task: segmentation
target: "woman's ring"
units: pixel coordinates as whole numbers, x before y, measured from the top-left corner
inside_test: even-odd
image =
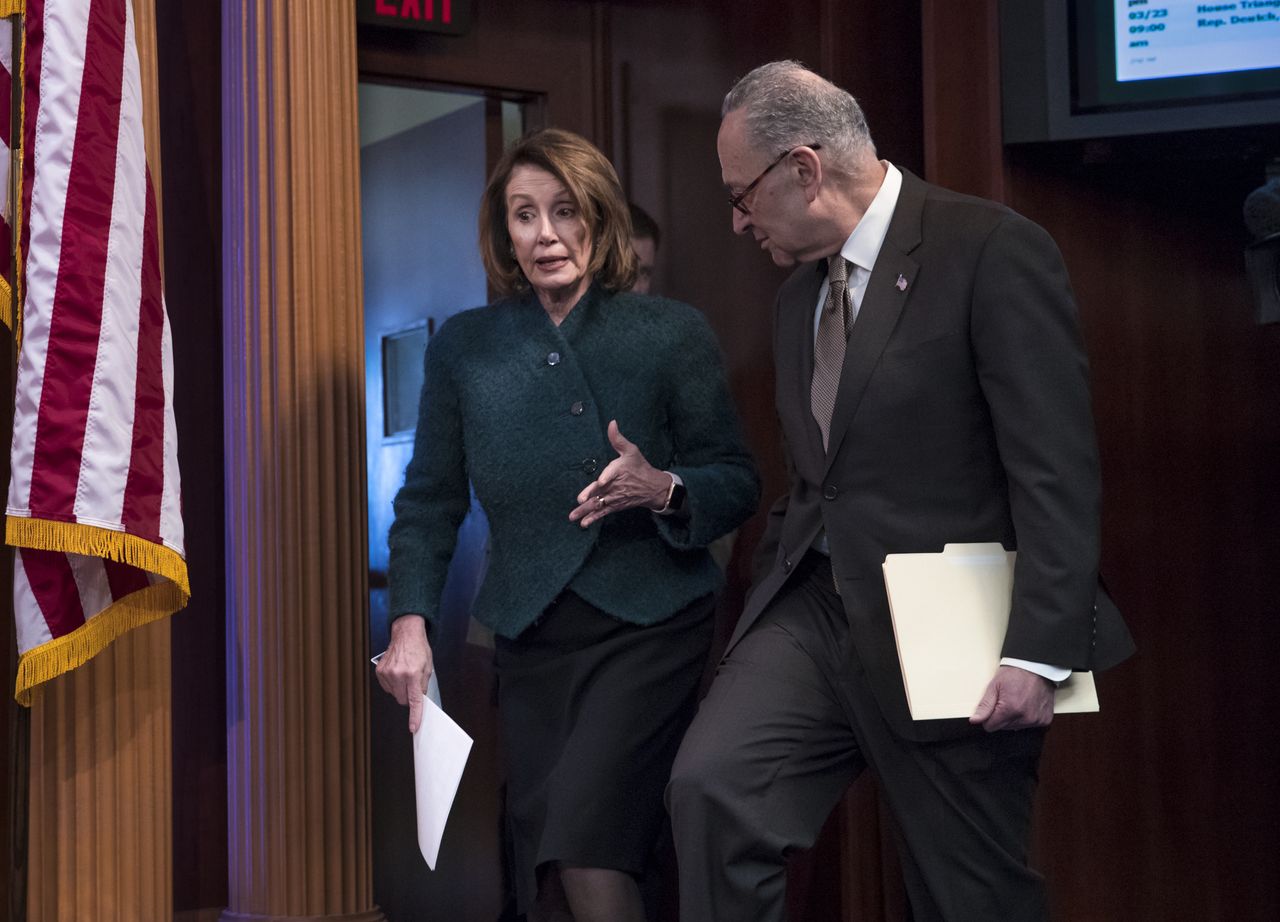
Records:
[[[598,505],[602,507],[607,505],[607,499],[603,496],[597,496],[597,501]]]

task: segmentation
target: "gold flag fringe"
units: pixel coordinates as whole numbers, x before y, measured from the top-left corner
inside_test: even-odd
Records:
[[[0,17],[5,17],[25,14],[25,0],[0,0]]]
[[[168,581],[150,585],[115,602],[72,632],[28,651],[20,657],[14,698],[22,705],[29,706],[33,687],[83,664],[128,630],[169,615],[185,606],[190,598],[187,565],[182,555],[166,546],[124,533],[89,525],[10,516],[6,520],[6,542],[16,547],[75,554],[111,559],[161,576]]]
[[[14,307],[13,292],[7,280],[0,278],[0,323],[11,330],[14,330]]]
[[[9,515],[6,522],[6,543],[18,547],[78,554],[109,559],[158,574],[174,582],[186,596],[190,594],[186,561],[179,553],[163,545],[125,533],[80,523],[51,521]]]
[[[35,687],[84,664],[129,630],[139,627],[167,616],[185,606],[189,597],[175,582],[162,582],[145,587],[117,601],[71,633],[52,640],[23,654],[18,662],[15,698],[20,705],[30,707]]]

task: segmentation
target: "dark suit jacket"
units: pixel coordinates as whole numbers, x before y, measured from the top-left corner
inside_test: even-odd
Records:
[[[880,566],[888,553],[941,551],[945,543],[998,541],[1017,551],[1011,615],[1003,655],[1078,669],[1103,670],[1129,655],[1134,646],[1116,608],[1098,590],[1100,485],[1084,351],[1065,267],[1047,232],[999,204],[948,192],[903,171],[902,191],[849,340],[825,456],[808,400],[813,362],[813,317],[826,261],[801,265],[780,289],[775,308],[776,401],[788,453],[791,491],[773,507],[757,559],[757,579],[730,648],[767,607],[824,525],[854,642],[882,710],[895,732],[913,739],[938,739],[969,732],[966,721],[912,722],[907,708]]]

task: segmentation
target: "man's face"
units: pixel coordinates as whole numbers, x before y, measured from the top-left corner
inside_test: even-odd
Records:
[[[636,293],[647,294],[651,292],[652,277],[656,258],[656,246],[654,240],[648,237],[632,237],[631,242],[633,250],[637,259],[637,276],[631,290]]]
[[[803,197],[795,185],[793,171],[783,162],[763,176],[742,202],[749,213],[745,214],[735,208],[731,210],[734,233],[742,234],[750,233],[778,266],[788,267],[798,262],[796,254],[802,247],[799,232],[802,228],[803,212],[796,210]],[[779,152],[754,149],[747,139],[744,110],[734,110],[724,118],[719,132],[717,145],[724,183],[731,195],[739,193],[750,185],[769,165]]]

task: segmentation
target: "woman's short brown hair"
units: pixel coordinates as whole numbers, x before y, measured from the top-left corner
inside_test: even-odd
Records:
[[[594,247],[587,273],[605,288],[613,291],[630,290],[636,278],[636,262],[631,243],[631,224],[627,203],[617,176],[607,158],[585,138],[563,129],[537,129],[521,138],[503,156],[490,177],[482,197],[479,219],[479,246],[489,283],[501,296],[528,290],[529,283],[517,262],[507,226],[506,188],[516,166],[529,165],[545,170],[561,181],[574,199]]]

